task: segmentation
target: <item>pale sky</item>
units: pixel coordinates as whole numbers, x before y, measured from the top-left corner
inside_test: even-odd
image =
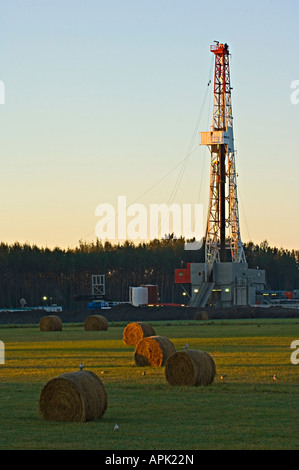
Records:
[[[242,241],[259,243],[266,239],[271,246],[299,249],[299,228],[298,143],[299,105],[291,102],[291,82],[299,79],[298,34],[299,0],[212,1],[182,0],[2,0],[0,10],[0,80],[5,84],[5,104],[0,104],[0,153],[1,157],[0,190],[1,194],[0,211],[1,218],[0,241],[10,243],[17,241],[43,246],[75,247],[79,241],[95,241],[96,206],[106,203],[117,207],[117,196],[125,195],[128,205],[137,201],[147,207],[154,203],[203,204],[205,215],[207,210],[209,181],[209,151],[199,145],[199,132],[209,130],[211,123],[211,86],[207,91],[213,57],[209,47],[216,40],[229,44],[234,125],[241,233]],[[182,167],[179,163],[190,153],[178,190],[173,193]]]

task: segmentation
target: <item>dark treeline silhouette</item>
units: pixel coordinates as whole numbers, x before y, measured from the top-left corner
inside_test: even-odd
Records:
[[[0,243],[0,308],[20,307],[20,299],[25,298],[28,306],[39,306],[46,302],[61,305],[65,311],[78,310],[87,306],[87,301],[76,301],[73,296],[91,294],[91,274],[105,274],[107,300],[128,301],[129,293],[129,286],[137,286],[141,284],[158,284],[161,302],[181,302],[181,289],[174,284],[174,270],[191,262],[200,262],[204,260],[204,248],[197,251],[184,251],[184,240],[171,237],[167,239],[151,241],[137,245],[128,241],[122,244],[113,244],[106,242],[80,243],[75,249],[43,248],[33,245],[16,243],[9,245],[4,243]],[[279,290],[290,290],[299,288],[299,273],[298,269],[299,251],[271,248],[265,240],[259,245],[249,243],[244,246],[249,267],[265,269],[268,288]]]

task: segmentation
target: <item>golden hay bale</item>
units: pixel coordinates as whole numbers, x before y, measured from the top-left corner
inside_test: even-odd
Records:
[[[94,372],[81,370],[75,372],[65,373],[49,381],[42,389],[39,400],[39,410],[45,420],[57,421],[80,422],[94,420],[101,418],[107,409],[108,401],[106,390],[100,378]]]
[[[204,311],[200,311],[196,312],[196,313],[194,317],[195,320],[209,320],[209,317],[208,312]]]
[[[152,326],[149,324],[142,322],[132,322],[134,323],[129,323],[125,328],[123,332],[123,339],[126,345],[137,345],[139,341],[141,341],[144,337],[155,336],[156,334]]]
[[[216,367],[213,359],[207,352],[191,349],[188,350],[177,352],[170,356],[167,360],[165,366],[165,375],[167,382],[171,385],[181,385],[179,386],[188,385],[186,386],[210,385],[213,381],[216,374]]]
[[[149,366],[158,367],[164,365],[168,357],[176,351],[174,346],[172,342],[166,337],[160,336],[152,336],[150,337],[145,337],[136,345],[134,355],[134,359],[137,366]]]
[[[86,318],[84,323],[84,327],[86,331],[98,331],[105,330],[105,332],[108,328],[108,322],[106,318],[100,315],[91,315]]]
[[[205,311],[203,311],[201,317],[202,320],[209,320],[209,316],[207,312]]]
[[[59,316],[55,315],[49,315],[41,318],[40,323],[40,330],[43,331],[61,331],[62,329],[62,322]]]

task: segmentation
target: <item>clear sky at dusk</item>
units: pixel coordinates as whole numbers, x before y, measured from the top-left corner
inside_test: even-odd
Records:
[[[291,83],[299,78],[298,36],[299,0],[206,1],[189,0],[2,0],[0,11],[0,80],[5,84],[5,104],[0,104],[0,152],[1,160],[0,183],[0,241],[10,243],[17,241],[52,247],[76,246],[78,242],[95,240],[96,206],[106,202],[117,207],[117,196],[126,195],[128,205],[137,201],[145,205],[170,202],[185,156],[190,156],[172,203],[202,203],[206,215],[208,200],[209,174],[209,151],[199,145],[199,132],[210,130],[212,87],[206,87],[211,75],[212,56],[210,46],[214,40],[228,43],[230,51],[232,98],[241,231],[242,240],[257,243],[267,239],[271,246],[299,249],[299,196],[298,173],[299,104],[291,103]]]

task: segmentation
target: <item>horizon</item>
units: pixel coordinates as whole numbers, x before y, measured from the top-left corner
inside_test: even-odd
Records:
[[[110,246],[120,247],[124,246],[128,243],[133,245],[137,247],[141,245],[147,245],[151,243],[156,241],[161,242],[168,239],[183,240],[185,241],[184,237],[180,238],[172,237],[172,233],[168,238],[162,238],[146,240],[132,240],[128,239],[124,240],[112,240],[114,241],[97,239],[88,241],[79,240],[77,245],[69,246],[63,246],[55,245],[51,246],[45,245],[40,245],[33,243],[25,242],[21,243],[17,241],[10,243],[0,241],[0,246],[5,245],[11,247],[18,245],[22,247],[27,246],[31,248],[36,248],[40,250],[46,250],[53,251],[57,250],[66,251],[73,251],[85,245],[88,246],[95,246],[98,244],[102,245],[104,248],[106,243],[110,244]],[[242,242],[245,249],[251,244],[257,247],[261,247],[265,242],[271,250],[280,250],[291,253],[291,255],[293,251],[295,255],[299,256],[299,250],[292,248],[291,249],[281,246],[271,245],[266,238],[258,244],[252,241]],[[198,250],[202,249],[204,246],[204,238],[202,241],[202,246]]]

